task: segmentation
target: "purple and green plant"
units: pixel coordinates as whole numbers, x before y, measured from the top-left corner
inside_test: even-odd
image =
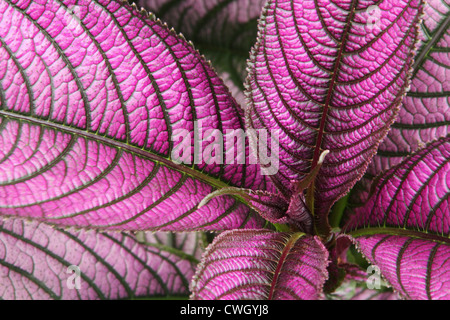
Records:
[[[450,2],[446,0],[379,0],[267,0],[141,0],[132,5],[121,0],[0,0],[0,299],[116,299],[121,298],[266,299],[450,299]],[[380,273],[378,280],[392,288],[372,286],[370,269]],[[235,132],[231,145],[220,140]]]

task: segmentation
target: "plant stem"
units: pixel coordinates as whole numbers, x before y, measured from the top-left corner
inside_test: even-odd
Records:
[[[345,210],[346,209],[349,197],[349,193],[346,194],[348,195],[346,195],[336,202],[335,204],[332,208],[329,219],[330,224],[332,228],[340,228],[340,226]]]

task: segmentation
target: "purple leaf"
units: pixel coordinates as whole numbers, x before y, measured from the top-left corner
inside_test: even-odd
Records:
[[[385,172],[377,181],[372,196],[364,207],[356,209],[354,215],[348,225],[350,229],[372,226],[393,227],[400,227],[443,236],[450,235],[449,189],[450,181],[448,174],[450,170],[450,136],[435,141],[405,160],[400,164]]]
[[[188,39],[193,41],[198,49],[211,60],[216,68],[221,72],[226,72],[234,84],[243,90],[243,84],[246,74],[245,66],[248,55],[256,37],[257,29],[257,21],[266,0],[181,0],[177,1],[163,0],[140,0],[136,3],[152,12],[161,19],[180,32]]]
[[[301,180],[314,169],[323,150],[330,151],[309,193],[310,198],[315,197],[315,204],[308,205],[320,215],[325,215],[332,204],[349,190],[364,172],[380,141],[385,135],[394,118],[409,83],[408,79],[417,38],[417,27],[421,11],[419,1],[367,1],[360,3],[353,1],[300,1],[272,0],[267,3],[260,20],[258,40],[252,51],[247,84],[248,108],[248,124],[253,128],[279,131],[279,148],[280,170],[275,180],[277,187],[287,195],[292,191],[285,188],[290,180]],[[379,22],[374,28],[368,11],[371,5],[376,5],[379,12]]]
[[[192,258],[199,261],[203,252],[204,244],[203,234],[200,232],[163,232],[159,231],[157,232],[140,232],[136,233],[136,238],[139,242],[149,246],[159,248],[169,252],[172,251],[181,256],[185,256],[195,262]]]
[[[404,100],[397,119],[386,138],[380,145],[378,152],[368,169],[369,174],[376,175],[382,171],[387,169],[400,162],[403,158],[437,138],[446,136],[450,131],[450,55],[448,51],[450,44],[450,8],[447,1],[439,0],[427,1],[424,10],[425,15],[421,30],[422,45],[415,58],[411,88]]]
[[[248,164],[248,147],[235,149],[235,155],[243,156],[245,163],[230,162],[214,163],[205,158],[199,163],[194,163],[194,150],[211,148],[211,138],[205,138],[208,130],[225,134],[229,130],[243,129],[242,112],[222,82],[198,52],[180,36],[152,16],[121,1],[55,1],[39,2],[1,0],[0,5],[0,169],[0,212],[4,215],[28,217],[58,225],[123,230],[216,230],[262,226],[263,221],[237,198],[222,197],[197,210],[198,203],[207,195],[217,189],[230,186],[270,190],[257,165]],[[205,140],[194,146],[192,142],[196,127]]]
[[[55,229],[47,225],[36,222],[29,223],[19,219],[11,219],[0,223],[0,298],[6,300],[41,299],[80,299],[85,300],[188,295],[188,284],[195,271],[196,263],[195,250],[183,252],[176,248],[156,242],[148,245],[139,242],[131,235],[116,233],[100,233],[93,231],[68,231]],[[184,241],[183,248],[193,247],[198,242],[195,233],[176,238]]]
[[[450,133],[450,89],[449,85],[450,73],[448,48],[450,44],[450,10],[448,4],[441,0],[433,0],[425,2],[424,11],[425,15],[420,31],[421,46],[415,58],[411,89],[403,100],[397,120],[392,126],[385,140],[380,144],[377,154],[369,165],[364,177],[358,184],[357,192],[353,192],[351,202],[357,205],[364,203],[367,198],[372,180],[379,174],[402,161],[403,159],[428,143]]]
[[[240,299],[316,299],[321,297],[322,287],[327,277],[328,252],[318,238],[300,233],[279,233],[266,230],[240,230],[238,231],[227,231],[218,236],[207,249],[197,270],[191,285],[192,299],[229,299],[233,300]]]
[[[357,209],[345,229],[355,238],[356,244],[369,261],[379,267],[386,280],[403,296],[412,299],[450,299],[450,293],[450,190],[450,137],[438,139],[380,176],[366,205]]]
[[[305,202],[306,200],[303,191],[309,187],[316,177],[328,152],[324,151],[320,157],[317,165],[302,181],[293,181],[291,189],[295,191],[293,195],[288,199],[281,194],[277,194],[262,190],[252,190],[241,188],[222,188],[210,194],[199,204],[199,208],[215,197],[222,195],[237,195],[246,200],[248,205],[258,212],[263,218],[272,223],[283,224],[288,224],[293,227],[298,231],[304,232],[309,234],[313,234],[313,225],[311,213]]]
[[[248,52],[252,44],[248,41],[253,41],[256,36],[256,22],[266,1],[264,0],[180,0],[176,1],[164,0],[138,0],[136,5],[141,6],[157,15],[161,19],[184,34],[188,39],[193,41],[197,45],[213,46],[221,48],[235,49],[234,55],[242,54],[248,56]],[[215,50],[213,47],[209,50]]]
[[[398,235],[393,236],[388,234],[375,234],[375,235],[359,237],[356,241],[361,251],[369,261],[380,268],[381,273],[397,292],[399,292],[403,297],[416,300],[419,299],[450,299],[450,246],[448,242],[433,241],[424,239]]]

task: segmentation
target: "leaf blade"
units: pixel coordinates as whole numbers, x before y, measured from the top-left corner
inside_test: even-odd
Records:
[[[243,91],[243,84],[246,75],[245,64],[251,47],[256,36],[257,20],[264,5],[265,0],[215,0],[201,1],[191,0],[175,1],[142,0],[136,2],[141,6],[156,14],[160,18],[180,31],[190,40],[211,60],[221,73],[226,72],[233,84]]]
[[[36,222],[28,223],[18,218],[0,222],[0,297],[5,300],[42,299],[79,299],[83,300],[98,299],[111,299],[145,297],[181,296],[189,294],[188,285],[197,264],[188,259],[180,257],[168,251],[147,246],[139,242],[131,235],[115,233],[99,233],[92,231],[67,231],[53,228],[47,225]],[[79,287],[77,288],[76,274],[73,267],[77,267],[79,272]],[[191,234],[185,243],[197,241],[195,235]],[[198,251],[185,251],[191,254],[198,257]]]
[[[357,245],[369,261],[379,266],[383,275],[402,296],[413,299],[449,299],[450,274],[447,273],[450,250],[449,230],[450,222],[448,182],[450,138],[444,137],[430,144],[383,174],[377,182],[373,193],[366,205],[357,209],[347,224],[346,231],[354,237]]]
[[[321,242],[315,238],[301,233],[292,234],[284,233],[278,233],[266,230],[242,230],[238,231],[227,231],[218,236],[208,248],[196,273],[191,284],[191,299],[318,299],[322,292],[322,287],[327,277],[326,269],[328,254]]]
[[[196,149],[191,140],[196,121],[204,121],[203,135],[208,128],[223,132],[243,129],[240,110],[226,88],[208,64],[192,46],[156,19],[120,1],[66,2],[51,1],[44,4],[2,1],[2,24],[0,53],[2,57],[1,72],[2,97],[0,111],[2,136],[13,136],[14,145],[3,139],[0,190],[2,197],[0,208],[1,214],[26,216],[58,224],[105,229],[162,230],[183,230],[235,228],[262,225],[262,219],[256,217],[239,199],[228,197],[218,200],[201,210],[195,208],[204,197],[215,189],[231,185],[240,187],[261,188],[266,184],[256,165],[237,164],[194,163],[193,155],[189,155],[190,164],[179,164],[174,161],[174,150],[183,147],[185,142],[174,139],[190,135],[188,146]],[[234,152],[248,160],[248,147]],[[209,144],[206,138],[201,144],[204,150]],[[184,205],[174,207],[176,201]]]
[[[300,180],[314,168],[323,150],[330,150],[315,184],[317,211],[324,215],[335,201],[346,193],[362,175],[375,151],[378,144],[385,135],[396,114],[402,97],[408,85],[408,73],[412,63],[413,50],[417,39],[417,25],[420,8],[420,2],[401,3],[395,15],[389,1],[377,3],[381,10],[382,27],[369,33],[366,24],[368,3],[358,5],[354,2],[342,2],[338,10],[328,2],[310,4],[285,1],[269,1],[265,8],[260,21],[258,40],[252,52],[247,83],[247,95],[250,105],[247,115],[250,127],[280,130],[280,168],[277,186],[282,189],[291,180]],[[381,61],[373,51],[381,52],[385,59]],[[394,46],[387,45],[392,41],[390,31],[395,35]],[[382,74],[389,74],[385,79]]]
[[[349,230],[366,226],[401,228],[431,234],[445,238],[449,236],[449,213],[448,209],[449,195],[447,189],[449,182],[445,174],[450,170],[449,157],[449,136],[429,144],[426,148],[419,151],[385,173],[377,182],[372,196],[365,206],[355,210],[355,214],[347,224]]]

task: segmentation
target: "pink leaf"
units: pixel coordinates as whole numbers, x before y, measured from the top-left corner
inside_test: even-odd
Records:
[[[240,231],[227,231],[218,236],[208,248],[204,255],[191,285],[192,299],[233,299],[316,299],[321,297],[322,287],[327,277],[328,252],[318,238],[300,233],[279,233],[266,230],[242,230]]]
[[[191,45],[160,21],[120,0],[80,1],[2,1],[0,5],[0,168],[0,210],[3,215],[28,217],[58,225],[123,230],[215,230],[262,226],[264,222],[237,198],[222,197],[197,210],[198,203],[213,190],[229,186],[262,189],[269,188],[257,165],[248,164],[248,147],[236,146],[231,163],[217,159],[209,163],[205,157],[196,163],[195,150],[207,150],[211,142],[206,136],[208,130],[225,134],[229,130],[244,130],[242,112],[212,68]],[[205,141],[194,144],[194,132]],[[238,164],[237,156],[245,160]]]
[[[188,295],[188,284],[195,271],[197,251],[193,249],[198,239],[195,234],[177,236],[178,241],[184,241],[183,247],[179,249],[152,240],[148,245],[137,241],[134,236],[117,233],[100,233],[93,231],[68,231],[56,229],[36,222],[28,223],[18,219],[11,219],[0,223],[0,298],[8,300],[41,299],[87,300]]]
[[[250,127],[279,133],[279,149],[280,169],[274,180],[278,188],[286,194],[292,191],[286,188],[290,180],[301,180],[317,166],[322,150],[330,150],[309,194],[315,197],[314,211],[321,215],[326,215],[331,205],[348,191],[363,174],[367,166],[394,119],[409,83],[409,78],[418,32],[417,28],[421,11],[420,1],[341,1],[337,3],[329,0],[307,1],[269,0],[263,12],[259,26],[259,36],[251,55],[247,85],[248,106],[247,120]],[[378,9],[380,19],[374,27],[369,12],[374,4]]]
[[[380,176],[366,205],[356,209],[346,227],[347,232],[354,237],[357,245],[366,257],[380,268],[381,272],[389,282],[402,296],[413,299],[450,299],[450,221],[450,136],[433,142]]]

